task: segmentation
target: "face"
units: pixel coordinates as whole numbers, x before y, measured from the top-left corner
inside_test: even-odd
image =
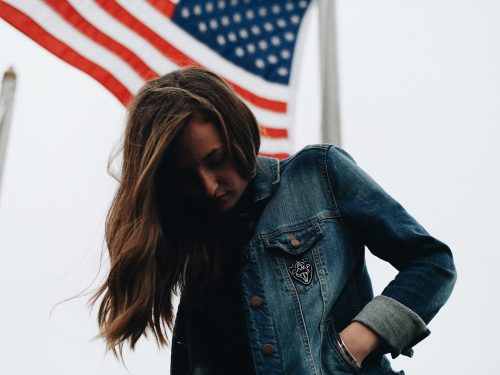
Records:
[[[193,120],[173,143],[169,152],[169,168],[177,191],[195,203],[215,213],[228,213],[234,208],[247,188],[249,181],[241,177],[232,161],[225,152],[223,139],[214,123],[201,120]]]

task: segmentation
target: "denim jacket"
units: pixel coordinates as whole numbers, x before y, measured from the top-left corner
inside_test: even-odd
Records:
[[[450,249],[443,243],[429,235],[418,223],[341,149],[330,145],[312,145],[284,161],[259,156],[257,176],[254,181],[254,210],[240,215],[241,228],[252,228],[249,239],[244,241],[245,261],[241,269],[242,301],[256,374],[319,375],[358,373],[340,355],[335,336],[353,321],[361,322],[377,333],[384,344],[366,358],[363,364],[363,374],[371,375],[394,374],[385,353],[411,355],[411,348],[430,333],[426,325],[447,300],[455,283],[456,273]],[[182,299],[174,330],[172,353],[172,374],[209,374],[191,356],[189,364],[182,363],[180,345],[196,346],[195,333],[185,338],[179,328],[181,319],[189,319],[182,310]],[[365,246],[378,257],[390,263],[400,272],[375,299],[364,258]]]

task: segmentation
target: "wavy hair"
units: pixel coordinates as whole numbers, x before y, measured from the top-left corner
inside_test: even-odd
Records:
[[[123,345],[127,343],[132,350],[143,333],[152,332],[159,346],[168,344],[166,334],[173,326],[173,295],[185,289],[186,285],[203,285],[217,274],[220,239],[193,207],[188,207],[173,194],[169,175],[164,170],[168,167],[165,155],[173,141],[193,119],[198,118],[213,122],[219,129],[228,155],[242,177],[252,179],[256,172],[256,158],[260,145],[259,129],[254,115],[227,83],[214,73],[201,68],[189,67],[172,72],[147,82],[130,102],[121,152],[123,159],[118,180],[119,185],[106,218],[105,237],[110,259],[109,275],[90,300],[91,306],[99,302],[98,321],[101,336],[115,355],[122,355]]]

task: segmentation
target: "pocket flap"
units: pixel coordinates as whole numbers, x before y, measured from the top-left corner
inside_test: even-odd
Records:
[[[266,248],[271,249],[273,248],[282,250],[291,255],[298,255],[306,251],[313,246],[321,234],[321,228],[318,222],[316,221],[304,223],[282,228],[266,235],[262,235]]]

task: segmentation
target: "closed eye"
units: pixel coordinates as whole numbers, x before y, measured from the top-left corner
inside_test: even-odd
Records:
[[[226,161],[226,155],[225,151],[220,149],[219,151],[211,155],[210,156],[209,158],[205,159],[206,166],[211,169],[214,169],[218,167]]]

